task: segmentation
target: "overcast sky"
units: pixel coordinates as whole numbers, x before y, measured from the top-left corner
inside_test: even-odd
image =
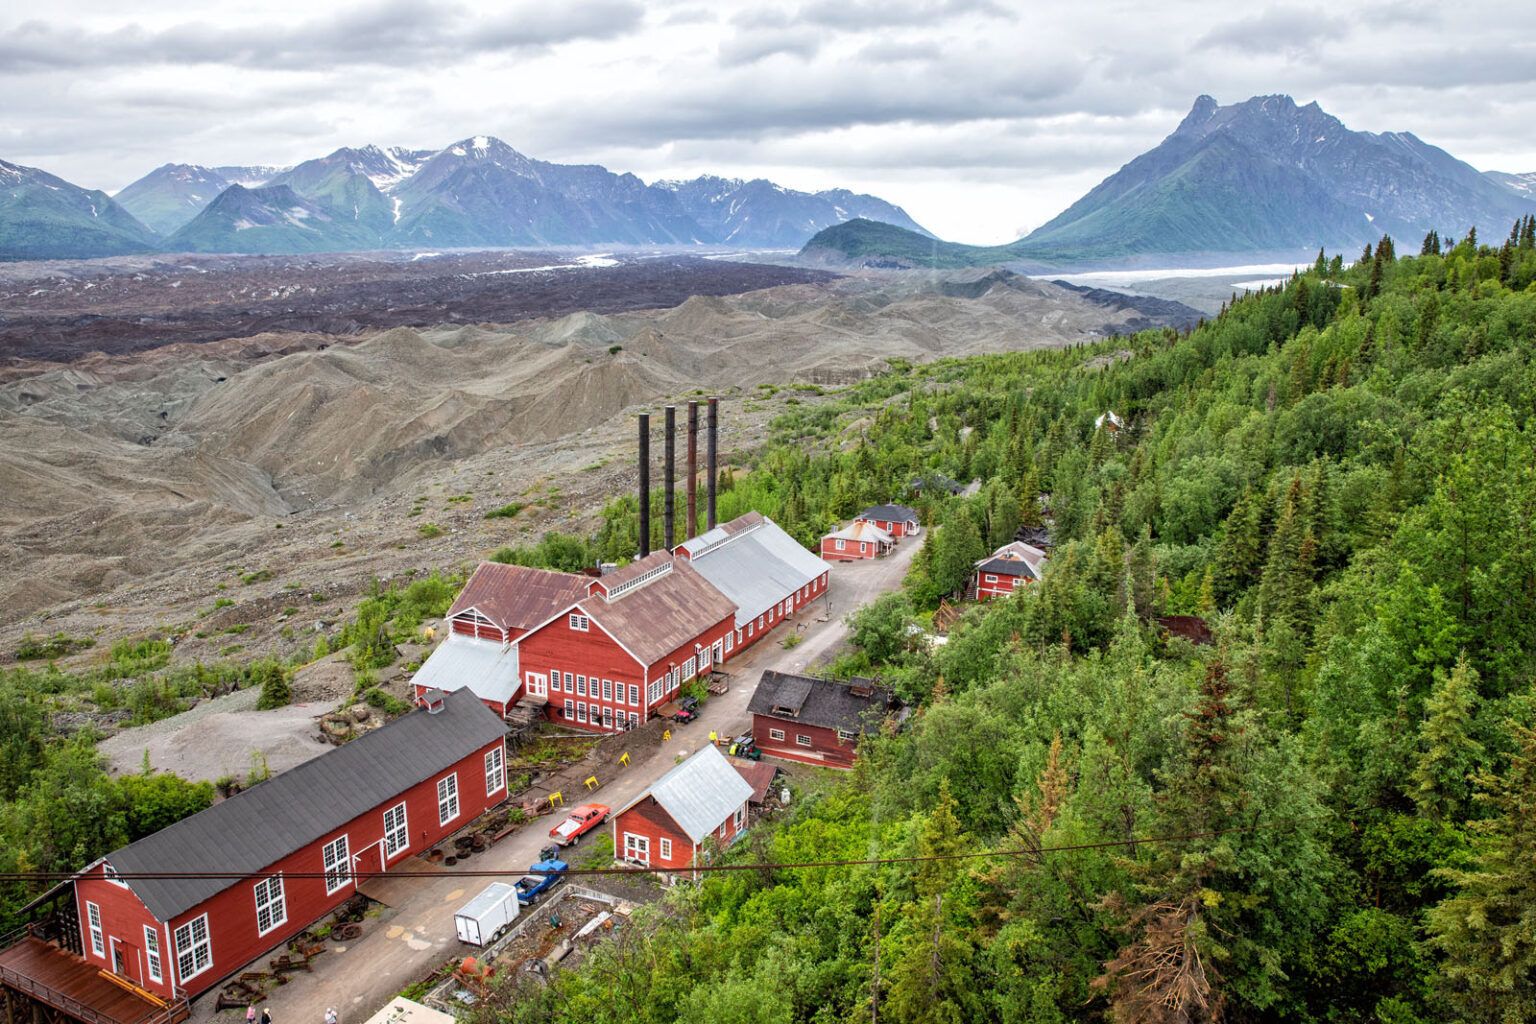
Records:
[[[487,3],[379,0],[357,2],[156,0],[152,12],[127,13],[121,0],[53,0],[45,5],[13,3],[0,12],[0,158],[41,167],[80,184],[114,191],[162,162],[290,164],[350,144],[436,148],[475,134],[493,134],[532,157],[597,163],[652,179],[710,173],[766,177],[798,189],[846,186],[890,199],[943,237],[978,243],[1005,242],[1044,222],[1118,167],[1168,134],[1201,92],[1227,103],[1270,92],[1314,100],[1356,130],[1408,130],[1482,169],[1536,172],[1536,2],[1311,4],[1077,1],[1027,5],[1016,0],[816,0],[761,4],[655,0],[501,0]]]

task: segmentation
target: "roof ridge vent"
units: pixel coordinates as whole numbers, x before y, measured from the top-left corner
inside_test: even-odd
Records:
[[[610,589],[605,591],[605,601],[610,602],[615,601],[668,574],[672,571],[674,564],[670,561],[664,561],[651,569]]]

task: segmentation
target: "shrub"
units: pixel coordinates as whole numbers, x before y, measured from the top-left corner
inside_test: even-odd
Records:
[[[398,698],[375,686],[367,690],[363,695],[364,702],[390,716],[402,715],[411,709],[411,705],[407,702]]]
[[[282,664],[274,660],[269,660],[257,664],[251,668],[251,680],[253,684],[259,684],[261,689],[260,696],[256,705],[259,710],[270,710],[288,705],[292,700],[292,689],[289,674]]]
[[[240,578],[242,585],[248,585],[272,579],[274,574],[268,569],[262,569],[241,574]]]
[[[62,632],[58,632],[49,637],[40,639],[29,633],[25,634],[15,653],[16,661],[37,660],[45,659],[51,660],[71,654],[94,646],[94,639],[87,637],[74,637]]]
[[[432,523],[426,523],[417,528],[420,536],[426,539],[431,539],[442,535],[443,530],[438,524]]]
[[[490,511],[485,514],[485,519],[513,518],[526,507],[523,503],[516,502],[512,502],[499,507]]]

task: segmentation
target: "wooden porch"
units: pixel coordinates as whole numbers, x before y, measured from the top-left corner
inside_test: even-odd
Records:
[[[190,1015],[185,999],[169,1003],[94,965],[77,955],[29,934],[0,951],[0,995],[3,999],[4,1024],[178,1024]]]

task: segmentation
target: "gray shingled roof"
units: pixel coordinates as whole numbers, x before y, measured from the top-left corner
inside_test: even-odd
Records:
[[[826,680],[765,669],[749,704],[748,712],[819,727],[866,734],[875,732],[888,714],[896,710],[898,703],[890,693],[869,680],[853,680],[849,682],[869,686],[873,692],[867,697],[854,694],[849,683]],[[775,709],[792,707],[798,709],[795,714],[786,715]]]
[[[506,733],[504,723],[467,688],[448,696],[436,715],[420,708],[389,724],[108,855],[105,860],[120,873],[155,872],[255,873],[436,775]],[[156,918],[164,923],[239,882],[226,878],[130,878],[130,886]]]
[[[909,507],[897,504],[883,504],[870,507],[859,514],[856,518],[861,519],[898,522],[913,521],[919,521],[918,512]]]

